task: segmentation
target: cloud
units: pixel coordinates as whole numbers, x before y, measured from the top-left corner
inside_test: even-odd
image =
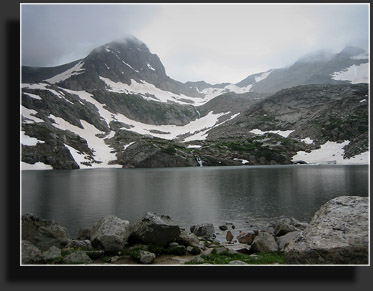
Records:
[[[157,13],[157,6],[129,5],[22,5],[22,60],[24,65],[43,66],[50,66],[64,63],[84,57],[94,48],[108,42],[125,37],[127,35],[135,34],[140,27],[144,25]]]
[[[316,50],[325,49],[333,51],[341,50],[346,44],[356,44],[367,49],[369,32],[369,5],[338,4],[297,4],[249,4],[163,4],[161,5],[28,5],[22,7],[22,29],[23,63],[31,65],[54,65],[84,57],[95,47],[130,34],[134,35],[146,44],[152,52],[157,54],[163,63],[169,76],[182,82],[204,80],[211,83],[229,82],[236,83],[249,75],[292,64],[302,56]]]

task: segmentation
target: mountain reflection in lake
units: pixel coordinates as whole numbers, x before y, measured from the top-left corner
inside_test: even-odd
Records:
[[[146,212],[151,211],[171,216],[179,225],[188,229],[191,224],[210,222],[217,226],[228,221],[233,223],[243,230],[248,219],[258,217],[268,218],[282,216],[290,216],[302,221],[309,221],[322,204],[335,197],[347,195],[368,196],[368,165],[296,166],[261,166],[184,168],[142,169],[111,169],[44,171],[22,171],[22,213],[33,213],[42,218],[51,219],[68,228],[74,238],[80,228],[90,227],[104,215],[115,215],[132,223],[138,221]]]

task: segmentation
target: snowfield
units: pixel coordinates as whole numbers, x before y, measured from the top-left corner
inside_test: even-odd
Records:
[[[337,80],[345,81],[349,81],[353,84],[362,83],[369,83],[369,63],[363,63],[358,66],[354,65],[353,65],[342,71],[333,73],[332,75],[332,79]]]
[[[361,154],[353,157],[350,159],[343,159],[344,152],[343,148],[351,142],[347,140],[342,143],[333,142],[329,141],[324,144],[318,149],[314,150],[309,153],[302,151],[297,152],[296,156],[293,156],[292,161],[296,161],[300,160],[304,161],[308,163],[322,163],[328,161],[336,161],[337,164],[369,164],[369,153],[368,151]]]
[[[43,80],[47,82],[48,82],[52,84],[58,83],[67,79],[75,75],[78,75],[84,73],[85,69],[83,68],[84,62],[80,61],[82,62],[80,62],[71,68],[62,73],[59,74],[51,78]]]
[[[122,167],[119,165],[109,165],[110,161],[116,160],[116,157],[114,153],[111,153],[112,149],[105,143],[105,140],[95,135],[104,133],[100,131],[95,127],[89,123],[83,120],[80,120],[83,126],[83,129],[73,125],[61,118],[53,115],[49,115],[49,118],[51,118],[55,121],[54,126],[62,130],[68,130],[80,136],[86,140],[89,148],[93,151],[95,160],[101,162],[100,164],[93,163],[91,168]],[[77,150],[71,151],[69,147],[69,149],[73,156],[75,161],[80,165],[84,157],[78,156]]]
[[[30,164],[23,162],[21,162],[21,170],[51,170],[53,169],[52,166],[45,164],[41,162],[38,162],[34,164]]]
[[[27,135],[26,135],[24,131],[21,131],[21,135],[20,140],[21,138],[21,144],[23,145],[32,146],[36,146],[37,143],[44,143],[46,142],[36,139],[38,138],[31,137]]]

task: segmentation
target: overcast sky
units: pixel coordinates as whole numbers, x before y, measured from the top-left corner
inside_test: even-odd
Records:
[[[135,5],[22,5],[21,9],[22,61],[23,65],[40,66],[55,66],[85,57],[92,49],[105,43],[131,35],[135,36],[146,44],[152,53],[157,54],[166,68],[166,72],[170,77],[183,82],[203,80],[210,83],[230,82],[236,83],[252,74],[290,65],[304,55],[316,50],[325,49],[337,52],[347,45],[355,45],[368,50],[369,38],[369,6],[365,4],[340,4],[336,5],[296,4],[265,5],[239,4],[235,5],[221,4],[206,5],[198,4]]]

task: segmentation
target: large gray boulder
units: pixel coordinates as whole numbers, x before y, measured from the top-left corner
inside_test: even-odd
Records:
[[[273,235],[268,232],[264,231],[258,233],[258,234],[255,238],[251,246],[251,250],[254,252],[273,252],[278,250],[278,245]]]
[[[109,215],[100,219],[94,226],[91,230],[90,237],[92,246],[98,248],[103,248],[107,252],[117,252],[123,250],[124,247],[130,234],[130,226],[129,221],[123,220],[113,215]]]
[[[43,251],[47,251],[50,247],[55,246],[62,249],[72,239],[67,229],[57,224],[55,221],[51,220],[42,219],[32,214],[26,214],[22,216],[22,239],[30,242]]]
[[[162,215],[155,213],[151,212],[147,212],[145,216],[138,223],[133,226],[133,231],[129,239],[130,244],[136,243],[149,244],[164,247],[168,244],[177,240],[181,232],[180,228],[170,217],[166,215]]]
[[[45,263],[45,261],[44,257],[39,249],[34,245],[30,242],[25,240],[22,240],[22,264],[38,264]]]
[[[209,223],[205,223],[201,224],[193,225],[190,227],[190,231],[196,235],[196,236],[205,238],[206,239],[212,239],[216,237],[215,233],[215,229],[213,224]]]
[[[368,264],[368,244],[369,240],[368,233],[368,197],[342,196],[331,200],[325,204],[316,212],[309,225],[301,234],[298,238],[290,242],[285,249],[285,254],[287,263],[292,264]]]

